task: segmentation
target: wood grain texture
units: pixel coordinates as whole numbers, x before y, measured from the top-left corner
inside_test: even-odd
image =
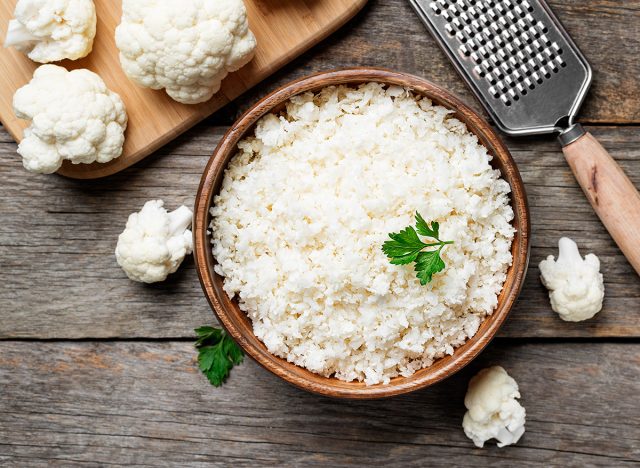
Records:
[[[294,82],[266,96],[249,109],[228,131],[221,140],[205,169],[196,197],[193,226],[194,232],[194,256],[199,277],[208,300],[220,322],[240,346],[260,364],[285,380],[305,390],[332,397],[359,399],[388,397],[410,392],[432,385],[456,372],[477,356],[495,335],[509,314],[522,287],[529,256],[530,234],[530,218],[523,183],[514,161],[495,131],[474,111],[444,89],[416,76],[387,70],[360,67],[316,74]],[[510,185],[514,218],[512,224],[516,231],[511,248],[513,261],[507,272],[505,282],[492,315],[484,320],[477,332],[451,355],[438,360],[433,365],[419,371],[409,377],[396,377],[387,385],[367,386],[359,382],[347,382],[321,376],[271,354],[261,340],[255,336],[251,322],[235,301],[230,300],[224,289],[224,278],[214,273],[215,260],[212,255],[209,228],[211,222],[210,209],[214,197],[219,193],[228,163],[237,152],[238,141],[252,134],[256,122],[266,114],[281,112],[286,102],[293,96],[310,92],[315,93],[329,86],[357,86],[371,81],[411,89],[414,93],[450,110],[453,116],[465,124],[492,156],[492,165]]]
[[[640,462],[640,406],[637,401],[640,361],[635,345],[589,343],[529,345],[495,343],[474,363],[443,383],[410,395],[379,401],[343,401],[314,396],[286,384],[249,360],[234,369],[227,383],[216,390],[196,369],[193,345],[185,342],[48,343],[0,342],[0,464],[14,466],[77,465],[216,466],[512,466],[612,467],[637,466]],[[462,433],[463,400],[469,378],[482,367],[500,364],[518,381],[527,413],[526,432],[517,445],[501,449],[492,444],[480,451]]]
[[[196,105],[186,105],[175,102],[162,90],[156,91],[139,87],[127,78],[120,65],[113,33],[121,17],[121,1],[95,0],[98,24],[92,53],[82,60],[62,62],[68,68],[87,68],[99,74],[110,88],[122,97],[127,108],[129,122],[123,154],[117,159],[105,164],[75,165],[65,163],[59,172],[69,177],[82,178],[102,177],[119,171],[142,159],[271,74],[337,29],[363,7],[367,0],[297,0],[293,1],[269,0],[246,0],[249,22],[258,42],[255,58],[247,65],[224,80],[221,90],[208,102]],[[13,49],[0,48],[0,62],[5,70],[0,75],[0,119],[12,135],[19,141],[28,122],[16,118],[12,106],[12,98],[15,90],[27,83],[38,65]],[[11,0],[0,3],[0,24],[3,29],[12,16],[16,0]]]
[[[355,65],[391,67],[426,77],[461,95],[471,106],[479,107],[404,0],[372,0],[355,21],[172,143],[157,151],[154,156],[108,179],[86,182],[28,174],[22,168],[11,137],[0,128],[0,338],[34,339],[133,337],[136,341],[0,341],[0,466],[103,466],[111,464],[145,466],[545,466],[640,466],[640,415],[637,400],[639,376],[640,282],[589,206],[553,138],[506,139],[526,183],[533,225],[531,263],[523,292],[499,336],[484,353],[458,375],[424,391],[383,401],[336,401],[308,394],[289,386],[249,360],[232,371],[230,382],[214,390],[195,368],[191,329],[215,321],[199,286],[192,258],[163,284],[146,286],[130,282],[116,265],[112,249],[128,215],[150,198],[164,198],[169,207],[192,203],[203,168],[227,125],[268,91],[310,72]],[[632,52],[640,48],[640,0],[552,0],[548,1],[594,66],[595,81],[582,111],[581,122],[634,124],[640,122],[640,107],[636,81],[640,73],[640,63]],[[460,429],[464,390],[470,376],[482,366],[501,364],[519,381],[527,414],[527,432],[517,446],[476,450]],[[604,310],[593,319],[579,324],[563,322],[550,310],[547,294],[539,282],[537,264],[549,254],[557,254],[556,240],[564,234],[576,239],[584,253],[594,251],[601,258],[606,287]],[[589,128],[640,187],[640,126]],[[154,337],[190,337],[187,341],[139,341]],[[615,343],[586,342],[586,338],[602,340],[607,337],[626,337]],[[560,344],[563,337],[580,337]]]
[[[193,328],[213,320],[213,316],[201,290],[191,256],[165,283],[147,286],[129,281],[116,264],[113,253],[116,241],[130,213],[139,210],[148,199],[164,198],[169,208],[182,204],[193,205],[201,174],[215,146],[226,128],[202,123],[140,164],[107,179],[89,182],[26,173],[15,153],[16,146],[7,133],[0,131],[0,283],[1,337],[83,338],[90,337],[185,337],[193,335]],[[519,167],[528,194],[532,223],[532,249],[529,270],[522,293],[499,336],[522,337],[640,337],[640,305],[640,281],[594,213],[564,159],[554,138],[505,139]],[[539,279],[538,263],[548,255],[557,255],[557,240],[565,234],[577,241],[583,253],[595,252],[601,260],[606,290],[604,309],[594,319],[577,324],[563,322],[551,311],[547,294]],[[599,139],[623,168],[636,186],[640,186],[640,127],[590,127],[590,131]]]
[[[640,274],[640,195],[637,189],[613,159],[597,140],[588,132],[574,142],[563,148],[566,159],[590,203],[617,244],[635,270]]]

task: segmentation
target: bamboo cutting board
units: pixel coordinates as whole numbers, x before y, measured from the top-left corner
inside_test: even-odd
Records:
[[[237,72],[229,75],[223,82],[221,91],[206,103],[191,106],[178,103],[169,98],[162,89],[157,91],[137,87],[122,72],[114,39],[114,32],[121,15],[121,1],[95,0],[98,20],[97,31],[92,54],[82,60],[61,62],[67,69],[87,68],[99,74],[110,89],[121,95],[127,108],[129,121],[123,155],[107,164],[74,165],[65,163],[58,173],[72,178],[89,179],[111,175],[141,160],[223,106],[332,33],[360,10],[368,0],[246,0],[250,26],[258,41],[256,55],[252,62]],[[14,50],[0,47],[0,120],[17,141],[21,140],[23,131],[28,122],[17,119],[12,110],[12,98],[15,90],[27,83],[38,65]],[[8,22],[12,17],[16,0],[3,0],[0,5],[0,37],[3,43]]]

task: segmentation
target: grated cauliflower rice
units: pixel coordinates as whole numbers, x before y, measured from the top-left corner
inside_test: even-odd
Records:
[[[341,86],[292,97],[282,115],[267,114],[257,124],[254,136],[243,139],[228,166],[220,192],[211,208],[213,253],[218,263],[214,270],[224,277],[224,289],[230,297],[237,296],[240,307],[250,316],[256,336],[263,341],[270,352],[321,375],[371,384],[388,383],[393,376],[408,376],[448,354],[475,334],[483,318],[493,312],[512,260],[510,249],[514,234],[508,184],[489,164],[491,157],[465,125],[449,115],[450,111],[402,88],[369,83],[356,88]],[[439,221],[441,238],[455,241],[441,255],[448,266],[424,287],[420,285],[411,265],[393,266],[380,248],[388,235],[414,223],[416,209],[428,221]]]

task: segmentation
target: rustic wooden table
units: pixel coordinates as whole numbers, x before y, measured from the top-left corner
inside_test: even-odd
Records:
[[[129,213],[138,210],[147,199],[162,198],[170,205],[192,204],[202,169],[224,130],[243,109],[277,85],[314,71],[359,64],[387,67],[422,75],[460,94],[471,106],[479,107],[404,0],[374,0],[345,28],[224,110],[176,140],[144,162],[108,179],[83,182],[25,172],[16,153],[16,144],[0,129],[0,465],[49,465],[282,465],[507,466],[546,465],[571,466],[640,464],[640,281],[589,207],[552,137],[507,140],[527,186],[533,225],[531,264],[523,293],[500,335],[478,359],[450,380],[415,394],[381,401],[356,402],[334,401],[292,388],[247,359],[221,389],[212,388],[196,368],[192,328],[215,321],[200,288],[191,258],[164,284],[145,286],[128,281],[116,264],[112,249]],[[580,117],[640,187],[640,62],[640,0],[552,0],[551,5],[593,65],[596,79]],[[519,381],[528,418],[524,438],[514,447],[476,449],[462,432],[463,398],[469,376],[491,363],[502,365]],[[554,252],[560,235],[573,236],[585,253],[591,251],[600,257],[606,284],[605,308],[594,320],[575,324],[562,322],[550,309],[546,293],[539,281],[538,262]]]

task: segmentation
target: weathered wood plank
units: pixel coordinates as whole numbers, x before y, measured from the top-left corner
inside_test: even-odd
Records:
[[[507,143],[520,169],[528,195],[532,224],[532,244],[529,270],[523,291],[513,312],[502,332],[502,336],[576,337],[581,336],[640,336],[640,320],[628,311],[640,309],[640,279],[621,253],[593,211],[565,161],[554,138],[528,138],[524,139],[506,139]],[[599,256],[605,280],[605,302],[603,311],[591,320],[579,323],[564,322],[551,310],[547,292],[540,282],[538,264],[549,255],[557,255],[557,242],[561,236],[571,237],[579,244],[583,255],[592,252]],[[640,127],[612,128],[590,128],[591,130],[612,153],[636,186],[640,188],[640,151],[633,146],[640,143]]]
[[[480,107],[430,35],[412,10],[407,0],[371,0],[360,15],[347,26],[231,105],[217,117],[219,122],[227,122],[266,92],[292,79],[309,73],[342,67],[361,66],[373,66],[396,69],[425,77],[457,93],[476,108]],[[581,112],[581,121],[591,123],[627,123],[640,121],[640,95],[636,79],[640,74],[640,63],[631,51],[640,50],[640,0],[548,0],[549,4],[588,59],[594,71],[593,85]]]
[[[54,176],[33,175],[24,171],[15,153],[15,145],[4,132],[0,132],[0,266],[0,307],[2,314],[0,337],[80,338],[93,337],[191,337],[193,327],[214,320],[200,288],[191,258],[163,284],[145,286],[129,281],[116,264],[113,252],[117,238],[130,212],[138,210],[147,199],[163,198],[171,208],[181,203],[192,205],[202,170],[224,128],[202,124],[160,151],[156,156],[122,173],[104,180],[81,182]],[[640,281],[610,238],[591,209],[569,170],[555,141],[549,137],[507,141],[520,168],[528,191],[533,227],[531,264],[523,293],[500,336],[517,337],[640,336],[640,315],[632,312],[640,309]],[[586,252],[593,251],[600,257],[606,282],[605,308],[595,319],[579,324],[562,322],[550,309],[547,294],[538,279],[537,264],[549,254],[556,254],[557,239],[562,235],[572,236]],[[640,187],[640,127],[596,128],[591,129],[627,171],[636,185]]]
[[[562,344],[526,345],[494,343],[478,360],[450,380],[415,394],[382,401],[350,402],[326,399],[295,389],[249,361],[234,369],[229,382],[219,389],[212,388],[196,369],[191,342],[48,343],[0,342],[0,460],[18,466],[77,463],[168,466],[203,466],[211,461],[220,465],[297,466],[481,466],[622,466],[640,462],[640,409],[636,397],[640,375],[640,359],[633,344]],[[517,446],[500,449],[492,445],[482,450],[474,448],[461,429],[464,395],[469,377],[481,367],[500,363],[518,380],[527,414],[526,434]]]

